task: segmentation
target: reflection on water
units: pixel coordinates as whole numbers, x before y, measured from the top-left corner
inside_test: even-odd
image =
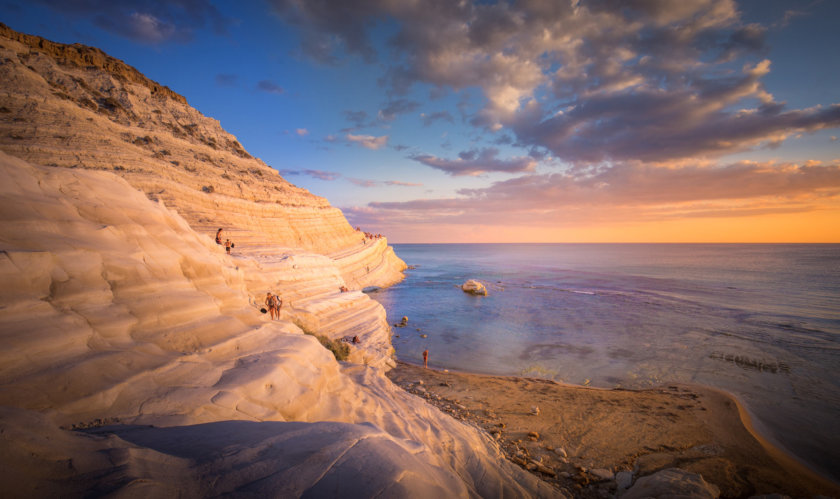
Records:
[[[396,245],[397,254],[416,269],[408,271],[406,280],[392,288],[370,291],[370,296],[383,304],[391,321],[406,315],[410,322],[393,341],[399,358],[419,363],[422,350],[429,348],[431,365],[485,373],[536,376],[580,384],[590,379],[592,386],[640,388],[670,382],[694,382],[723,388],[737,395],[772,438],[827,471],[840,470],[840,438],[832,431],[840,414],[840,382],[836,373],[840,365],[840,245],[623,245],[538,244],[532,245]],[[461,292],[458,286],[468,279],[477,279],[488,285],[489,297],[478,297]]]

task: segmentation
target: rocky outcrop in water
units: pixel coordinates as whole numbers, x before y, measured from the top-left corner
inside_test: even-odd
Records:
[[[465,282],[461,287],[464,292],[475,295],[485,296],[489,295],[485,285],[478,281],[472,279]]]

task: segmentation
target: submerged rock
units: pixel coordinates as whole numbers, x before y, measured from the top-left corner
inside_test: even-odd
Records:
[[[615,478],[616,484],[618,489],[625,489],[629,488],[632,483],[633,474],[629,471],[622,471],[615,474]]]
[[[713,499],[719,497],[720,493],[718,487],[705,481],[701,475],[692,473],[676,468],[670,468],[646,477],[639,478],[633,486],[623,495],[621,499],[638,499],[650,497],[654,498],[665,497],[706,498]]]
[[[614,475],[612,471],[606,469],[600,468],[595,469],[591,469],[590,473],[600,479],[606,481],[614,479]]]
[[[478,281],[472,279],[465,282],[460,288],[465,292],[475,295],[487,296],[488,292],[484,284]]]

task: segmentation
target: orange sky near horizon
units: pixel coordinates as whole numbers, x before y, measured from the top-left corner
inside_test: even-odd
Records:
[[[387,234],[390,243],[603,243],[840,243],[840,206],[832,206],[819,211],[734,217],[724,217],[686,218],[638,223],[610,223],[580,227],[568,227],[556,228],[534,227],[442,225],[430,226],[419,224],[404,233],[398,229],[394,229]]]

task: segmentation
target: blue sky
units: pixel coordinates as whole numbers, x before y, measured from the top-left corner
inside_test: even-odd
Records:
[[[525,0],[519,2],[379,0],[277,0],[233,3],[202,0],[120,2],[99,0],[27,1],[2,0],[3,22],[18,30],[61,42],[95,45],[186,97],[189,103],[237,136],[247,150],[281,172],[286,179],[324,197],[345,212],[351,224],[387,234],[395,242],[480,241],[840,241],[840,54],[840,2],[809,2],[702,0],[565,1]]]

